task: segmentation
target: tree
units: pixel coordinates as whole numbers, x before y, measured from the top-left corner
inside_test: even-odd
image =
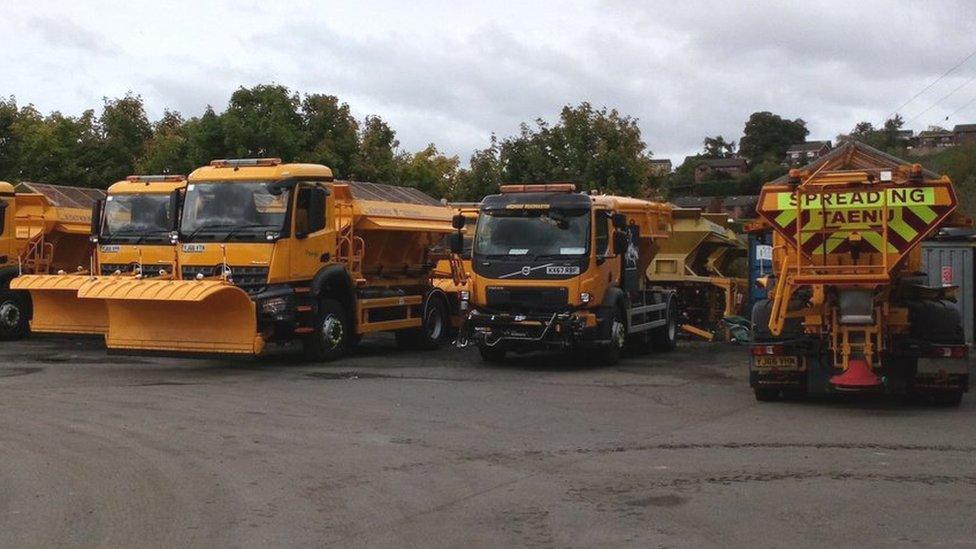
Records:
[[[793,144],[803,142],[809,133],[803,119],[789,120],[785,119],[768,111],[753,113],[745,124],[744,135],[740,141],[739,153],[743,156],[752,164],[758,164],[767,160],[778,162],[782,161],[788,148]]]
[[[519,135],[502,140],[499,150],[499,158],[502,165],[504,180],[520,182],[574,181],[583,189],[593,189],[638,196],[650,182],[650,153],[642,139],[636,118],[620,115],[618,111],[606,108],[596,109],[585,102],[575,107],[567,106],[562,109],[558,123],[551,125],[540,119],[535,121],[535,129],[522,123]]]
[[[907,146],[907,139],[900,134],[904,125],[904,119],[897,113],[895,116],[887,120],[880,129],[874,127],[872,123],[865,121],[860,122],[847,134],[838,135],[836,140],[840,143],[858,141],[886,152],[898,154]]]
[[[496,136],[492,134],[489,147],[474,152],[470,158],[468,170],[462,170],[459,176],[460,183],[455,192],[450,198],[456,200],[479,200],[486,195],[497,193],[502,182],[503,167],[499,157],[499,146]]]
[[[705,137],[703,141],[703,152],[702,156],[708,158],[727,158],[735,156],[736,150],[736,144],[734,141],[728,142],[720,135],[715,137]]]
[[[186,135],[187,145],[187,157],[191,166],[199,166],[207,164],[212,160],[230,156],[228,149],[226,134],[222,118],[215,113],[212,107],[208,105],[204,113],[198,118],[192,118],[184,124],[183,130]]]
[[[306,95],[301,105],[301,113],[305,136],[303,159],[310,162],[319,163],[329,166],[338,177],[347,177],[352,173],[359,148],[358,123],[351,114],[349,105],[341,102],[336,96],[317,94]]]
[[[135,161],[142,155],[146,145],[152,134],[152,127],[145,112],[142,98],[137,95],[128,94],[121,98],[111,100],[105,99],[102,113],[98,120],[98,144],[90,164],[94,171],[91,186],[106,186],[135,172]]]
[[[299,112],[300,103],[299,96],[290,92],[286,87],[279,85],[259,85],[252,88],[241,87],[232,94],[227,110],[221,116],[225,137],[227,152],[236,157],[278,157],[291,160],[297,158],[304,146],[303,120]]]
[[[162,118],[153,125],[153,135],[146,146],[145,152],[136,165],[138,172],[146,174],[188,174],[196,166],[189,160],[189,141],[187,137],[187,124],[178,112],[166,110]]]
[[[18,157],[18,147],[17,138],[14,131],[14,126],[18,118],[18,110],[15,98],[12,96],[7,99],[0,98],[0,180],[14,179],[13,175],[16,173]]]
[[[436,197],[454,197],[459,190],[459,160],[457,156],[448,157],[440,153],[434,144],[429,144],[426,148],[414,154],[405,154],[398,158],[400,164],[398,170],[400,184],[416,188],[427,194]]]
[[[398,182],[397,171],[397,160],[395,156],[395,152],[399,145],[395,131],[378,116],[369,116],[364,120],[359,137],[359,145],[354,164],[353,177],[365,181],[389,183],[394,183]]]

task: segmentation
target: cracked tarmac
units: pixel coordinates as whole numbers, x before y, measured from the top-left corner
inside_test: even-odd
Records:
[[[618,366],[603,369],[556,355],[519,357],[503,365],[485,365],[471,348],[419,353],[396,350],[391,337],[368,338],[353,356],[332,364],[306,364],[289,348],[259,359],[221,360],[107,355],[97,339],[38,338],[0,345],[0,546],[127,546],[162,547],[375,546],[394,547],[741,546],[762,547],[942,545],[975,546],[976,460],[976,403],[969,394],[959,409],[909,405],[898,399],[872,398],[771,403],[755,403],[747,382],[747,355],[742,347],[684,342],[676,353],[625,358]]]

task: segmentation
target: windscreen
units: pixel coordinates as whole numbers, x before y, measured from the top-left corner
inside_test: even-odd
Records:
[[[577,210],[525,210],[485,211],[479,218],[475,238],[474,251],[476,255],[487,256],[526,256],[536,258],[543,256],[579,256],[587,253],[589,229],[589,210],[579,209]]]
[[[228,238],[232,235],[262,237],[266,231],[281,231],[283,227],[288,203],[289,191],[280,187],[276,188],[269,182],[215,182],[188,184],[181,223],[181,232],[184,237],[191,237],[198,234],[223,234]]]
[[[133,193],[135,194],[115,194],[106,197],[102,235],[107,237],[144,236],[169,233],[172,224],[172,218],[173,212],[170,211],[170,194]]]

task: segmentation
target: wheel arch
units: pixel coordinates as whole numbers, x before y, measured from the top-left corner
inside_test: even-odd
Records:
[[[310,289],[311,295],[317,299],[328,297],[336,299],[346,310],[351,322],[355,325],[355,286],[348,272],[342,265],[335,264],[321,268],[313,278]]]

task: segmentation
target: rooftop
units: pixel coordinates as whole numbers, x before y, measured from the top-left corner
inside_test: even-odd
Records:
[[[831,147],[831,143],[828,139],[827,141],[808,141],[791,145],[787,152],[800,152],[815,151],[819,150],[825,146],[829,148]]]

